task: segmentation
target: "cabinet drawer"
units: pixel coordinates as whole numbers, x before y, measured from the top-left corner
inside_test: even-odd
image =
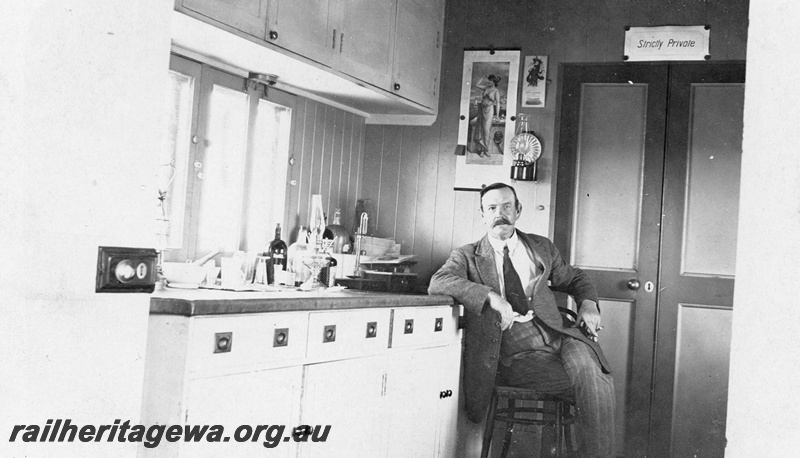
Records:
[[[379,354],[387,350],[389,338],[391,309],[385,308],[345,310],[319,312],[310,312],[309,317],[309,329],[307,349],[307,357],[313,361],[342,359]]]
[[[458,320],[459,308],[450,306],[431,306],[427,307],[406,307],[394,309],[391,347],[396,348],[446,343],[459,339],[462,332],[458,329]]]
[[[196,317],[191,321],[187,364],[191,374],[214,375],[298,364],[302,364],[306,351],[306,337],[308,322],[308,312],[287,312],[282,313],[248,314],[219,317]]]

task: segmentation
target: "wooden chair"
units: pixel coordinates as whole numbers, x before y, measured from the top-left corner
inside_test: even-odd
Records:
[[[542,427],[542,437],[541,456],[551,456],[562,457],[565,444],[569,454],[572,450],[571,426],[575,419],[572,410],[572,403],[564,399],[530,389],[498,385],[494,388],[485,427],[481,458],[487,458],[490,449],[496,421],[502,422],[506,425],[501,454],[501,458],[505,458],[508,454],[515,425],[534,425]],[[577,320],[577,315],[571,310],[560,307],[563,317],[573,323]],[[524,405],[518,405],[516,401],[526,401]],[[498,406],[504,399],[505,407]]]

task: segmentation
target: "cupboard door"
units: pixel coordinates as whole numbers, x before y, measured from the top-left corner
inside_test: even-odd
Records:
[[[460,344],[431,348],[403,349],[393,350],[390,354],[387,371],[385,412],[388,426],[387,455],[391,457],[435,457],[439,456],[454,457],[456,450],[456,425],[457,419],[460,359]]]
[[[183,457],[252,456],[288,457],[296,454],[296,442],[283,440],[291,436],[292,428],[298,424],[302,375],[302,366],[285,368],[219,377],[190,380],[186,396],[186,425],[222,425],[224,429],[223,437],[230,437],[227,442],[210,443],[204,440],[196,442],[180,442]],[[260,425],[265,426],[253,440],[254,433]],[[251,436],[239,443],[247,435]]]
[[[337,68],[342,72],[388,91],[391,82],[392,62],[392,49],[394,45],[396,0],[339,0],[340,4],[338,24],[341,24],[336,51],[339,57]]]
[[[339,39],[334,37],[340,32],[330,19],[330,0],[274,0],[277,4],[273,7],[274,15],[270,19],[270,25],[267,34],[267,40],[277,45],[315,61],[330,66],[335,55],[333,50],[338,44]]]
[[[395,93],[429,108],[436,109],[442,47],[442,18],[438,15],[439,9],[420,4],[413,0],[398,0],[398,4],[394,59],[394,81],[392,89]]]
[[[179,0],[179,5],[185,8],[230,26],[236,29],[264,40],[266,28],[269,0]]]
[[[457,429],[460,392],[461,341],[443,348],[438,372],[439,376],[439,384],[437,388],[445,392],[445,395],[438,400],[437,426],[438,425],[436,449],[439,457],[455,457],[457,452]]]
[[[382,403],[384,376],[385,355],[345,360],[306,366],[301,424],[320,428],[317,438],[323,436],[325,427],[329,425],[330,429],[324,441],[315,442],[310,436],[307,442],[300,442],[300,457],[369,457],[378,456],[383,442],[383,427],[385,419]]]

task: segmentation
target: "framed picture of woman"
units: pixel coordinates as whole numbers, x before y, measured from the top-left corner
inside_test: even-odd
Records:
[[[515,132],[515,124],[512,118],[516,117],[520,51],[465,51],[462,85],[458,144],[463,154],[457,157],[455,182],[454,188],[458,190],[480,190],[482,186],[499,181],[508,181],[510,170],[513,160],[508,145]]]

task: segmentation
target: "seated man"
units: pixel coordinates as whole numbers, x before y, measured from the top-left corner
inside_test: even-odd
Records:
[[[575,401],[578,446],[581,456],[592,457],[614,456],[614,387],[608,364],[596,339],[600,324],[596,290],[590,279],[579,269],[567,264],[549,239],[515,230],[515,225],[522,208],[513,187],[502,183],[495,183],[481,190],[481,212],[488,234],[478,241],[455,250],[431,279],[428,293],[448,295],[464,306],[466,315],[464,373],[463,387],[468,418],[477,424],[485,416],[496,379],[501,384],[529,388]],[[575,327],[565,326],[551,290],[569,293],[579,306]]]

